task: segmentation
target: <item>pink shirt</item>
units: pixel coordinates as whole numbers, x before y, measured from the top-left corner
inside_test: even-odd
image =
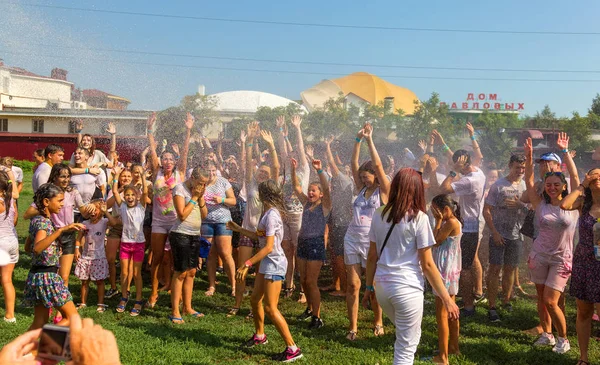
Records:
[[[14,224],[14,219],[16,212],[14,205],[14,200],[11,199],[10,210],[7,217],[6,211],[0,214],[0,237],[6,237],[8,236],[17,237],[17,233]],[[9,209],[9,205],[5,205],[5,209]],[[4,202],[4,198],[0,198],[0,200]]]
[[[560,206],[553,206],[542,201],[537,207],[536,212],[535,227],[538,235],[534,241],[531,249],[532,253],[555,257],[561,261],[571,263],[573,255],[573,240],[579,216],[579,211],[575,210],[569,211],[561,209]]]

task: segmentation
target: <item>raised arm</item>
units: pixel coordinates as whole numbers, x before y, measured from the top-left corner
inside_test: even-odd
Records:
[[[475,132],[474,128],[470,122],[467,122],[466,127],[472,142],[473,153],[472,160],[472,165],[479,167],[481,167],[481,164],[483,160],[483,155],[482,155],[480,147],[477,141],[475,136]]]
[[[441,146],[442,150],[442,151],[446,156],[448,160],[448,165],[452,165],[452,162],[453,152],[445,142],[443,136],[436,130],[432,130],[432,134],[434,137],[437,144]]]
[[[224,134],[221,130],[221,132],[219,132],[218,137],[216,153],[220,163],[222,164],[224,160],[223,161],[222,150],[222,143],[224,138]]]
[[[246,181],[246,179],[248,171],[246,164],[246,145],[245,147],[247,136],[246,132],[242,129],[240,133],[239,143],[240,149],[240,166],[244,181]]]
[[[117,205],[117,207],[120,207],[122,203],[122,199],[119,192],[118,187],[118,183],[120,174],[123,170],[123,168],[119,166],[115,166],[113,170],[114,170],[115,176],[114,180],[112,182],[112,186],[113,196],[114,200]],[[147,187],[146,190],[147,192]]]
[[[77,134],[77,142],[76,140],[78,147],[81,143],[82,139],[82,133],[81,133],[84,127],[84,124],[82,119],[79,119],[76,123],[75,127]]]
[[[330,193],[329,184],[326,173],[322,170],[322,164],[320,160],[315,159],[311,162],[316,171],[319,177],[321,187],[321,191],[323,195],[321,202],[323,209],[323,213],[324,217],[328,217],[331,211],[332,207],[331,195]]]
[[[189,150],[189,145],[191,137],[191,130],[194,124],[195,119],[192,114],[188,112],[186,116],[185,124],[186,130],[186,134],[184,142],[182,151],[177,164],[177,168],[179,172],[185,175],[187,167],[187,162]]]
[[[355,187],[357,191],[363,188],[364,184],[362,184],[360,177],[359,168],[359,164],[360,148],[362,140],[364,136],[364,127],[358,131],[355,142],[352,154],[351,164],[351,168],[354,182],[355,183]]]
[[[305,153],[304,154],[305,148],[301,128],[302,118],[298,115],[294,115],[291,120],[292,125],[296,128],[297,140],[297,147],[299,159],[300,167],[306,171],[306,167],[309,165]]]
[[[106,166],[111,169],[114,165],[114,157],[113,155],[116,151],[116,136],[117,130],[115,124],[111,122],[109,122],[109,123],[106,130],[111,136],[111,141],[109,154],[110,158],[107,163]]]
[[[340,173],[339,169],[336,162],[331,150],[331,144],[334,140],[334,136],[332,135],[325,139],[326,155],[328,163],[331,168],[331,170],[333,177],[337,177]]]
[[[527,138],[524,145],[524,153],[526,157],[525,174],[525,181],[527,189],[526,193],[527,193],[529,200],[535,210],[541,201],[541,197],[536,193],[534,178],[533,153],[532,138]]]
[[[562,150],[563,156],[563,161],[565,162],[570,179],[570,185],[573,190],[578,186],[579,186],[580,182],[576,165],[573,159],[571,154],[568,149],[569,143],[569,137],[566,133],[562,132],[558,134],[556,145]]]
[[[150,166],[153,177],[154,175],[155,177],[159,168],[159,159],[156,151],[157,149],[157,145],[153,133],[156,120],[156,113],[154,112],[148,117],[147,124],[147,134],[149,143],[150,157]]]
[[[292,184],[297,197],[303,205],[307,203],[308,199],[306,195],[305,195],[303,191],[296,172],[297,166],[297,162],[295,159],[291,158],[290,160]]]
[[[254,121],[249,124],[247,128],[248,133],[247,134],[247,142],[244,147],[246,150],[246,179],[247,185],[251,183],[253,179],[255,171],[253,159],[253,145],[258,133],[258,122]]]
[[[561,209],[568,210],[573,210],[580,209],[583,204],[583,199],[586,189],[589,188],[590,183],[595,180],[600,178],[600,173],[594,173],[590,175],[586,174],[584,179],[582,183],[575,188],[572,189],[571,193],[561,200]]]
[[[387,177],[384,170],[378,153],[374,144],[372,136],[373,128],[371,124],[366,124],[364,128],[364,136],[367,141],[371,158],[371,161],[376,174],[375,174],[379,182],[381,197],[383,202],[387,204],[390,188],[390,182]]]
[[[275,146],[274,141],[270,132],[265,130],[260,130],[260,134],[262,138],[267,144],[270,153],[271,159],[272,179],[276,181],[279,174],[280,168],[280,164]]]

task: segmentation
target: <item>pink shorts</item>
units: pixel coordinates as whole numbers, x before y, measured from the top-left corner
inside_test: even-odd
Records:
[[[560,292],[564,291],[572,270],[571,263],[559,258],[538,254],[531,252],[527,261],[529,269],[531,282],[540,285],[544,285]]]
[[[145,242],[138,243],[126,242],[121,242],[120,245],[120,256],[119,256],[121,260],[129,260],[133,259],[134,262],[143,262],[144,260],[145,246]]]

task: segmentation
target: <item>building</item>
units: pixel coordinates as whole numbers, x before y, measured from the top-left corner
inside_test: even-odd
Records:
[[[368,105],[377,105],[381,103],[393,110],[394,112],[400,109],[407,115],[413,114],[419,100],[415,93],[408,89],[390,83],[380,78],[375,75],[364,72],[357,72],[350,75],[335,79],[329,80],[324,80],[301,93],[304,106],[310,111],[323,106],[325,102],[332,98],[337,98],[341,93],[345,98],[347,105],[353,105],[362,110]]]
[[[68,71],[57,68],[52,69],[49,77],[35,74],[19,67],[9,67],[0,60],[0,156],[10,155],[18,159],[30,159],[34,150],[61,141],[69,154],[74,150],[76,142],[76,124],[80,119],[84,125],[83,133],[93,134],[102,148],[102,141],[109,139],[105,131],[109,122],[113,122],[118,128],[118,144],[122,145],[126,155],[138,153],[137,147],[141,142],[131,143],[131,141],[145,140],[147,118],[150,112],[144,111],[127,110],[130,101],[122,97],[94,89],[84,90],[76,89],[75,84],[67,80]]]

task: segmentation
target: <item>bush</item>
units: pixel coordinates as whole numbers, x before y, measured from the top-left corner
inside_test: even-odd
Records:
[[[13,163],[13,165],[19,167],[25,172],[32,172],[34,165],[35,167],[35,162],[26,160],[14,160]]]

